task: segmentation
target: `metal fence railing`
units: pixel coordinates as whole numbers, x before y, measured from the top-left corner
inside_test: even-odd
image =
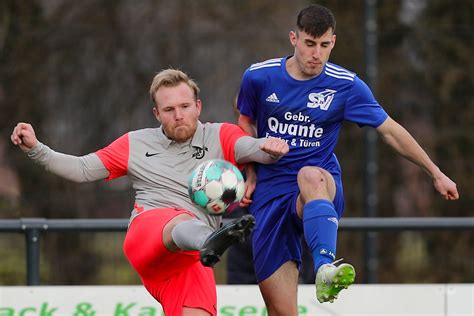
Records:
[[[128,219],[56,219],[34,218],[23,218],[19,219],[0,219],[0,233],[21,233],[25,235],[26,243],[26,253],[27,285],[40,285],[40,243],[41,235],[52,232],[125,232],[128,224]],[[417,218],[413,217],[407,218],[376,218],[342,218],[339,224],[339,229],[345,231],[361,231],[365,232],[378,231],[434,230],[474,230],[474,217],[445,217],[441,218],[427,217]]]

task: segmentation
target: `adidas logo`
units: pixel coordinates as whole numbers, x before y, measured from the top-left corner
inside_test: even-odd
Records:
[[[267,97],[266,100],[267,102],[278,103],[279,103],[279,100],[276,94],[277,93],[273,93]]]
[[[329,255],[332,259],[333,257],[333,261],[335,258],[335,254],[331,251],[326,250],[328,249],[321,248],[319,252],[322,255]]]

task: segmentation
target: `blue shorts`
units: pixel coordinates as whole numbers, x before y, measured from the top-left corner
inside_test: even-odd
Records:
[[[295,261],[299,269],[301,262],[301,253],[302,251],[301,238],[303,231],[303,221],[298,216],[296,212],[296,204],[299,192],[295,191],[275,198],[262,206],[252,207],[252,213],[256,219],[256,224],[253,231],[252,237],[255,271],[257,277],[257,281],[260,282],[272,275],[281,265],[288,261]],[[333,202],[337,213],[340,219],[342,215],[344,207],[344,198],[343,194],[342,183],[336,181],[336,195]]]

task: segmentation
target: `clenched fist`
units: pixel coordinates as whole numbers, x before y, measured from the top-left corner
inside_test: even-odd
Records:
[[[260,144],[260,149],[276,159],[278,159],[288,153],[289,149],[287,142],[279,138],[271,137],[270,137],[266,139],[266,140],[261,146]]]
[[[35,134],[34,130],[31,124],[20,122],[16,126],[13,130],[11,137],[11,140],[14,145],[18,146],[25,152],[27,152],[37,145],[38,141]]]

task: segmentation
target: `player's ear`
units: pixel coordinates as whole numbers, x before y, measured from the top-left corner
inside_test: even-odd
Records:
[[[153,110],[153,113],[157,121],[161,123],[159,112],[156,106],[154,106],[152,110]]]
[[[294,47],[296,46],[297,36],[296,32],[294,31],[290,31],[289,33],[289,37],[291,45]]]
[[[202,108],[202,103],[200,99],[197,99],[196,101],[196,105],[198,113],[198,115],[200,115]]]

